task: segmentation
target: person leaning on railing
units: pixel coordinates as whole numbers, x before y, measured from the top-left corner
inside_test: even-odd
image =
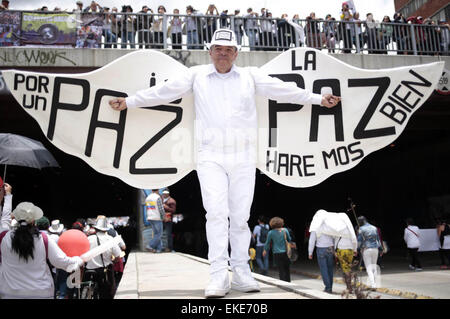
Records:
[[[203,32],[204,40],[208,43],[210,43],[212,39],[212,35],[213,35],[217,28],[217,18],[211,16],[217,15],[215,16],[219,16],[219,12],[217,8],[214,4],[210,4],[205,14],[206,15],[211,17],[206,18],[206,22],[204,26],[203,27]]]
[[[240,14],[240,10],[238,9],[236,9],[234,13],[234,30],[236,37],[236,38],[238,45],[242,45],[242,39],[244,31],[243,30],[243,19],[241,15]]]
[[[384,16],[380,29],[379,28],[380,48],[381,49],[380,53],[387,54],[387,50],[392,38],[393,30],[389,16]]]
[[[177,16],[179,13],[179,9],[174,9],[173,12],[174,15],[170,21],[170,28],[169,26],[170,31],[170,35],[172,43],[172,49],[182,49],[182,22],[181,17]]]
[[[364,35],[362,29],[362,24],[360,18],[359,12],[354,12],[352,22],[353,20],[353,38],[352,42],[356,49],[356,53],[359,53],[363,51],[364,45]],[[358,43],[356,42],[359,42],[359,46],[358,48]]]
[[[136,28],[135,24],[136,22],[136,18],[131,14],[133,10],[131,6],[127,5],[122,7],[122,12],[127,14],[125,14],[121,15],[121,21],[122,41],[121,48],[126,48],[127,46],[127,42],[131,43],[130,44],[130,48],[133,49],[135,48],[135,32]]]
[[[196,25],[195,17],[193,17],[193,14],[194,10],[192,6],[187,6],[186,8],[186,12],[187,16],[184,19],[184,28],[186,33],[187,39],[187,49],[195,49],[198,42],[197,23]]]
[[[334,53],[335,52],[336,40],[336,24],[331,15],[332,14],[327,14],[325,20],[323,24],[323,34],[325,35],[326,43],[326,47],[328,48],[328,52],[330,53]]]
[[[378,53],[379,45],[378,41],[377,26],[378,22],[374,20],[373,15],[372,13],[368,13],[366,16],[366,35],[368,47],[368,53],[371,54]]]
[[[150,43],[153,43],[153,36],[150,30],[152,26],[153,20],[153,15],[149,14],[154,12],[147,7],[149,6],[144,5],[141,10],[137,16],[137,26],[138,40],[138,44],[140,48],[150,48]]]
[[[449,55],[450,47],[450,27],[448,23],[447,24],[445,20],[440,20],[438,24],[440,28],[437,28],[437,32],[439,33],[440,37],[440,44],[439,51],[440,49],[440,54],[445,55]]]
[[[111,13],[108,11],[110,10],[108,7],[104,7],[103,10],[104,15],[103,24],[103,28],[102,32],[105,40],[105,44],[104,47],[107,48],[116,47],[115,42],[116,44],[117,40],[116,35],[112,33],[112,24]]]
[[[158,10],[158,14],[154,16],[154,20],[152,29],[153,31],[154,45],[152,45],[152,49],[153,48],[161,49],[164,48],[164,39],[163,24],[164,16],[166,12],[166,10],[164,6],[160,5],[157,10]]]
[[[393,29],[393,40],[396,44],[397,54],[406,54],[407,43],[406,42],[406,36],[407,32],[405,27],[403,24],[406,24],[407,22],[402,13],[395,13],[393,17],[393,23],[399,24],[403,25],[398,25],[398,26],[394,24]]]
[[[353,15],[350,11],[348,4],[344,3],[342,6],[342,11],[340,16],[341,22],[342,20],[341,26],[341,30],[344,43],[344,49],[341,51],[344,53],[351,53],[352,47],[352,24],[350,23],[353,19]]]

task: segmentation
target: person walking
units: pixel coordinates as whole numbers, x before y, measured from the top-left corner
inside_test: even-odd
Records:
[[[441,260],[441,264],[440,269],[448,269],[450,266],[450,227],[446,221],[447,220],[442,220],[438,222],[437,232],[440,244],[439,253]],[[447,265],[445,260],[445,259],[447,259]]]
[[[252,276],[248,263],[251,234],[248,223],[254,193],[256,165],[256,144],[253,137],[256,136],[257,124],[255,94],[287,103],[302,104],[315,104],[333,108],[341,98],[328,94],[315,94],[265,74],[257,68],[242,68],[234,65],[239,50],[234,32],[228,29],[218,29],[208,47],[212,64],[195,66],[176,76],[151,88],[139,91],[133,96],[110,99],[109,104],[115,110],[120,111],[127,108],[155,106],[175,100],[193,92],[196,112],[196,122],[201,129],[195,131],[199,134],[214,132],[209,138],[197,136],[198,141],[197,174],[199,179],[203,203],[206,211],[206,230],[208,245],[208,259],[210,263],[210,281],[205,291],[205,297],[224,297],[231,288],[245,292],[260,291],[259,286]],[[228,260],[232,268],[233,278],[230,286],[228,270]],[[231,259],[228,252],[229,242],[231,246]]]
[[[85,263],[80,257],[68,257],[58,246],[53,240],[48,240],[47,234],[39,232],[34,222],[43,216],[43,211],[32,203],[28,202],[20,202],[12,213],[12,217],[17,221],[18,226],[11,230],[2,232],[0,236],[1,240],[0,249],[1,260],[0,283],[0,297],[3,299],[54,299],[54,282],[47,261],[56,268],[63,269],[69,272],[73,272]]]
[[[368,223],[367,218],[361,215],[358,219],[358,225],[360,225],[358,232],[358,245],[362,255],[365,267],[367,272],[369,285],[372,290],[377,288],[376,280],[378,275],[378,267],[377,262],[378,256],[383,254],[382,247],[378,234],[377,228],[374,226]]]
[[[176,211],[176,201],[170,196],[170,192],[168,189],[164,190],[162,194],[163,198],[163,203],[165,214],[163,220],[163,228],[166,233],[167,239],[167,246],[165,249],[166,252],[170,252],[174,251],[173,248],[173,238],[172,234],[173,224],[172,218]]]
[[[266,257],[271,245],[272,247],[274,262],[277,266],[279,271],[279,279],[284,281],[291,282],[290,273],[290,262],[289,258],[287,254],[287,250],[286,245],[292,241],[289,232],[284,226],[284,220],[279,217],[274,217],[270,220],[269,224],[272,229],[269,232],[264,247],[263,253],[263,257]]]
[[[55,290],[55,299],[65,299],[66,296],[67,286],[66,280],[67,282],[68,273],[61,269],[52,268],[53,273],[54,271],[55,285],[56,289]],[[56,219],[51,222],[51,226],[48,229],[48,234],[50,239],[58,243],[59,238],[64,230],[64,225],[59,221],[61,220]]]
[[[115,276],[113,268],[113,258],[120,258],[121,250],[118,245],[114,245],[105,252],[88,261],[86,265],[86,269],[95,271],[96,273],[95,277],[99,288],[99,299],[111,299],[114,297],[115,285]],[[97,231],[88,237],[90,245],[90,250],[95,248],[108,241],[114,239],[108,233],[109,228],[107,220],[103,215],[99,218],[97,218],[96,222],[92,227]]]
[[[409,266],[411,270],[421,271],[422,267],[418,255],[418,250],[420,246],[420,240],[419,227],[415,226],[412,218],[408,218],[406,221],[407,226],[404,231],[404,239],[406,243],[408,252],[411,258],[411,262]]]
[[[165,215],[165,212],[162,200],[159,194],[159,189],[152,189],[152,193],[146,197],[147,219],[150,223],[152,228],[153,235],[146,249],[151,252],[156,253],[160,253],[162,250],[162,243],[161,239],[163,230],[163,219]]]
[[[12,187],[8,183],[4,183],[1,177],[0,178],[0,211],[1,215],[0,224],[0,231],[7,230],[11,229],[11,221],[12,201],[13,196],[12,193]]]
[[[325,286],[324,291],[331,294],[332,292],[333,280],[334,266],[335,262],[334,253],[334,237],[324,234],[317,235],[316,231],[310,230],[309,242],[308,249],[308,256],[309,260],[313,260],[313,253],[315,248],[316,250],[317,259],[323,282]]]
[[[265,217],[261,215],[258,219],[258,225],[255,226],[253,232],[253,237],[256,243],[256,252],[255,256],[256,262],[260,270],[263,275],[267,275],[269,267],[269,257],[266,253],[266,256],[263,256],[264,246],[267,240],[269,231],[270,231],[269,225],[267,225],[265,221]]]
[[[339,264],[343,273],[344,281],[346,285],[348,294],[353,294],[352,283],[352,271],[353,259],[357,254],[357,241],[355,233],[353,228],[350,229],[353,234],[352,238],[340,237],[336,239],[336,256],[339,262]]]

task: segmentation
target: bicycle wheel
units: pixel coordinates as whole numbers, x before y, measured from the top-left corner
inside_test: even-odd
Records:
[[[92,293],[93,295],[92,288],[90,285],[86,285],[88,286],[84,286],[81,291],[81,298],[79,299],[92,299]]]

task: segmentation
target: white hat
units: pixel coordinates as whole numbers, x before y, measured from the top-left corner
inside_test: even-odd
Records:
[[[92,227],[98,230],[103,231],[108,231],[108,228],[109,230],[107,219],[105,217],[101,217],[97,219],[95,224]]]
[[[228,29],[219,29],[214,32],[211,43],[207,44],[208,49],[209,49],[214,45],[229,46],[233,46],[237,48],[239,51],[240,47],[237,43],[235,34],[232,30]]]
[[[51,226],[48,229],[49,232],[52,233],[61,233],[63,231],[64,227],[64,225],[60,223],[60,220],[54,220],[51,222]]]
[[[166,190],[163,191],[162,194],[170,194],[170,191],[166,189]]]
[[[29,224],[36,220],[41,218],[43,216],[43,212],[40,208],[29,202],[20,202],[16,207],[12,213],[12,215],[17,222],[24,221]]]

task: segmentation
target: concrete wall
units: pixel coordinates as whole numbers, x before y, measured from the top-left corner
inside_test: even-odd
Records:
[[[0,48],[0,69],[5,69],[23,67],[67,68],[96,68],[101,67],[134,50],[124,49],[90,49],[58,48],[44,48],[16,47],[14,48]],[[428,63],[442,60],[446,62],[446,68],[450,70],[450,57],[432,56],[389,55],[347,54],[330,54],[340,60],[356,67],[370,69],[388,68],[402,66]],[[194,50],[163,50],[163,52],[171,56],[183,64],[187,66],[209,63],[209,56],[208,51]],[[281,52],[261,51],[241,51],[235,64],[239,66],[261,66],[276,57]]]

